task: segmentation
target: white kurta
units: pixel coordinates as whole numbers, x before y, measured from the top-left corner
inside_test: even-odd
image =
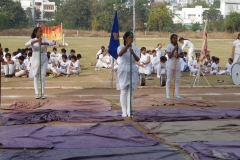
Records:
[[[118,66],[117,78],[117,82],[116,84],[117,90],[122,90],[127,88],[130,84],[130,57],[131,53],[129,48],[120,58],[120,56],[118,57],[118,61],[120,62]],[[136,62],[133,56],[132,59],[132,86],[133,90],[136,90],[138,85],[138,68],[135,63],[137,63]],[[139,57],[140,57],[140,53],[138,47],[134,46],[132,46],[132,48],[135,54]],[[118,54],[120,53],[120,51],[125,47],[123,46],[119,46],[117,50]]]
[[[176,57],[175,57],[177,53],[176,50],[171,58],[168,58],[168,61],[166,62],[167,66],[165,67],[172,69],[174,69],[175,60],[177,62],[176,66],[176,70],[179,70],[180,72],[181,68],[181,63],[180,58],[176,59]],[[174,46],[173,44],[169,44],[167,47],[167,52],[172,52],[173,48],[174,50]],[[179,45],[178,47],[178,53],[179,55],[182,51],[181,47]]]
[[[151,62],[145,65],[145,63],[144,66],[145,67],[139,66],[138,65],[139,69],[139,73],[147,74],[147,75],[151,74]],[[147,59],[151,57],[150,56],[147,52],[145,55],[141,53],[141,57],[139,61],[139,63],[143,64],[143,63],[147,62],[149,60]]]
[[[31,45],[31,42],[37,40],[37,38],[33,38],[35,39],[31,39],[24,45],[27,47],[32,47],[33,51],[31,60],[30,61],[31,64],[30,71],[29,77],[32,78],[35,76],[39,75],[40,71],[40,57],[39,53],[40,49],[39,43],[33,43],[35,44]],[[47,46],[43,45],[41,45],[41,57],[42,57],[41,61],[42,67],[41,66],[41,71],[43,75],[46,75],[47,66],[48,66],[47,50]],[[44,38],[42,40],[43,43],[47,43],[50,45],[48,46],[53,46],[54,43],[53,42],[48,40]]]

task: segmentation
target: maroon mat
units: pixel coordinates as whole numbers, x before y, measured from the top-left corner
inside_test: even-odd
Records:
[[[69,126],[70,125],[53,126],[0,126],[0,148],[63,148],[91,148],[114,147],[128,147],[153,146],[159,143],[145,136],[131,125],[127,124],[122,125],[116,124],[98,124],[96,125],[87,125]]]
[[[75,122],[100,122],[115,121],[119,121],[123,120],[121,114],[113,111],[98,112],[94,112],[75,110],[67,111],[69,110],[54,110],[48,109],[46,110],[39,110],[31,112],[23,112],[25,111],[17,112],[12,112],[0,113],[0,117],[3,121],[2,125],[13,125],[28,124],[32,124],[48,122],[54,121]]]
[[[95,99],[93,100],[86,100],[68,101],[51,101],[47,100],[47,101],[36,102],[20,101],[14,102],[9,106],[3,106],[0,108],[7,110],[24,110],[43,109],[64,110],[77,110],[96,111],[107,111],[111,110],[111,103],[105,100],[101,99]]]

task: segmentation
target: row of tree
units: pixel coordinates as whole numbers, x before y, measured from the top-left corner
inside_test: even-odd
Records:
[[[61,0],[48,0],[56,3],[56,9],[55,13],[48,13],[50,12],[41,13],[40,11],[35,9],[35,18],[40,18],[42,13],[44,18],[51,20],[44,25],[54,26],[62,23],[64,28],[69,29],[98,30],[110,31],[114,14],[114,6],[118,10],[119,26],[120,30],[131,30],[132,26],[133,8],[130,0],[67,0],[69,1]],[[146,30],[157,31],[178,32],[185,31],[186,27],[181,24],[173,24],[172,18],[176,15],[168,9],[167,4],[161,4],[150,6],[149,3],[152,0],[136,0],[136,30]],[[12,28],[23,28],[28,26],[32,26],[32,13],[29,7],[25,12],[22,8],[20,2],[15,2],[11,0],[0,0],[0,30]],[[226,31],[233,32],[240,31],[240,14],[233,12],[225,20],[218,9],[220,5],[220,0],[215,0],[209,10],[204,11],[203,16],[203,20],[209,19],[209,24],[208,31]],[[188,4],[188,7],[194,7],[197,5],[201,5],[204,7],[208,7],[205,1],[201,1],[195,0],[193,4]],[[201,24],[195,22],[192,26],[192,31],[201,30]]]

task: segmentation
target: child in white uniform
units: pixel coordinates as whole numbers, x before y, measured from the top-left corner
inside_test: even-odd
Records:
[[[23,64],[24,60],[24,58],[25,57],[21,56],[19,57],[18,58],[18,62],[16,64],[15,76],[18,77],[27,77],[26,67],[24,63]]]
[[[179,38],[179,42],[182,43],[183,43],[182,50],[186,47],[188,48],[188,66],[190,66],[190,63],[192,59],[193,55],[195,48],[194,50],[194,45],[193,44],[190,40],[182,38]]]
[[[130,109],[130,91],[132,90],[131,102],[132,101],[133,103],[133,98],[134,92],[137,88],[138,82],[138,66],[137,68],[136,63],[140,60],[139,56],[140,56],[139,50],[136,46],[132,46],[133,38],[133,33],[131,32],[126,32],[123,37],[124,42],[124,46],[119,46],[117,50],[118,56],[118,58],[120,62],[118,67],[117,78],[117,90],[121,90],[120,97],[120,102],[122,110],[122,117],[131,116]],[[133,64],[132,65],[132,88],[130,88],[130,64]],[[132,56],[132,62],[130,63],[130,56]]]
[[[170,38],[171,42],[167,47],[167,53],[169,58],[167,62],[167,74],[166,91],[166,98],[171,98],[170,95],[170,84],[171,80],[174,76],[174,67],[176,62],[176,75],[175,92],[175,97],[178,98],[182,98],[179,95],[180,79],[181,71],[180,58],[179,54],[182,53],[182,50],[180,46],[178,46],[177,42],[177,38],[178,38],[176,34],[172,34]]]
[[[160,75],[164,75],[167,74],[166,62],[167,60],[165,56],[161,56],[163,57],[160,57],[160,60],[158,72],[159,77],[160,79]]]
[[[206,73],[210,73],[211,69],[211,65],[212,65],[210,57],[210,54],[207,54],[206,58],[204,62],[204,72]]]
[[[219,73],[220,69],[219,62],[219,58],[216,57],[214,60],[216,61],[212,63],[211,68],[210,74],[216,74],[217,75]]]
[[[96,66],[98,69],[99,71],[99,68],[104,68],[102,67],[107,68],[111,68],[111,64],[108,54],[107,56],[107,52],[105,49],[104,52],[100,55],[97,63]]]
[[[75,76],[78,76],[81,70],[80,67],[79,61],[77,61],[77,57],[74,55],[71,57],[71,61],[67,69],[67,77],[69,77],[71,73],[72,75],[73,73],[77,75]]]
[[[2,63],[3,65],[5,76],[7,78],[11,78],[14,73],[15,68],[14,65],[14,61],[11,60],[11,54],[7,53],[5,55],[6,61],[5,61]]]
[[[58,63],[58,69],[57,67],[58,75],[56,76],[61,76],[63,74],[67,74],[67,69],[70,63],[70,60],[67,59],[67,55],[62,55],[62,61],[61,59]]]
[[[31,62],[32,52],[29,52],[28,54],[28,58],[24,60],[24,62],[26,69],[27,74],[29,75],[31,66],[31,64],[30,60]]]
[[[53,48],[53,51],[50,55],[51,62],[52,60],[56,65],[58,62],[61,58],[61,53],[60,55],[57,51],[57,48]]]
[[[199,62],[200,56],[198,53],[196,56],[196,59],[193,60],[193,66],[191,70],[191,74],[195,76],[198,71],[200,68]]]
[[[139,73],[142,74],[150,75],[151,73],[151,67],[150,56],[147,52],[146,54],[146,49],[147,48],[143,47],[141,49],[141,54],[139,62],[135,63],[139,66]]]
[[[152,55],[150,56],[151,62],[151,68],[152,66],[151,71],[153,73],[157,73],[159,66],[160,60],[158,59],[160,59],[156,54],[156,50],[152,50]],[[159,76],[158,73],[157,76]]]
[[[231,71],[233,62],[232,58],[230,58],[229,57],[228,62],[225,67],[226,73],[227,75],[231,75]]]

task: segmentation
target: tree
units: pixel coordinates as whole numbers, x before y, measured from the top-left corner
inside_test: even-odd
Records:
[[[148,15],[148,20],[147,25],[148,29],[150,29],[157,30],[157,28],[160,32],[162,31],[162,27],[165,25],[166,26],[170,24],[172,20],[173,15],[171,11],[167,8],[165,4],[158,4],[160,5],[152,6],[149,14]]]
[[[202,6],[204,8],[208,8],[209,7],[207,3],[205,2],[207,1],[203,1],[197,0],[192,3],[189,3],[187,4],[187,8],[195,8],[197,6]]]
[[[54,12],[43,12],[43,18],[45,18],[49,20],[53,20],[55,15],[54,16]]]
[[[200,23],[198,22],[194,23],[192,25],[192,31],[194,31],[194,32],[201,29],[200,27]]]
[[[6,28],[7,22],[7,16],[5,14],[1,13],[0,14],[0,31],[4,30]]]
[[[235,12],[231,12],[227,17],[225,21],[224,27],[225,25],[225,30],[229,32],[239,32],[240,30],[240,13]]]
[[[220,0],[214,0],[213,5],[214,8],[220,8]]]
[[[202,15],[203,16],[203,20],[206,20],[210,21],[215,20],[216,21],[222,19],[222,17],[221,12],[214,7],[210,7],[210,9],[209,10],[205,10]]]

